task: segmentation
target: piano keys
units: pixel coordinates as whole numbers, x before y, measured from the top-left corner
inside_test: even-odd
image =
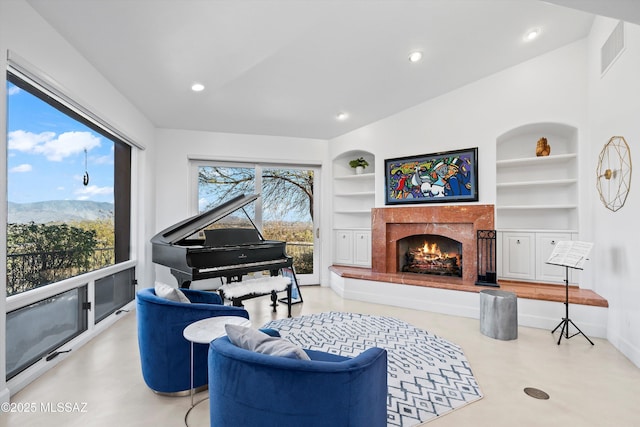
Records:
[[[172,274],[177,279],[179,287],[188,288],[192,281],[219,277],[227,278],[227,282],[240,281],[243,275],[259,271],[270,271],[271,275],[277,275],[281,268],[291,267],[293,263],[292,257],[286,255],[286,242],[271,240],[265,240],[243,207],[256,200],[261,194],[240,195],[208,211],[186,219],[163,230],[152,238],[152,262],[169,267]],[[205,229],[216,222],[241,209],[245,214],[254,228],[223,228]]]

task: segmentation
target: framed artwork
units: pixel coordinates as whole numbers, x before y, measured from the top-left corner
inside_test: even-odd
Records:
[[[477,167],[477,147],[468,149],[390,159],[385,159],[385,205],[420,203],[469,202],[478,200]]]
[[[291,304],[295,304],[298,303],[303,302],[302,296],[300,290],[296,276],[294,267],[293,266],[290,268],[286,267],[281,269],[281,273],[283,277],[287,277],[291,279],[292,290],[291,295]],[[279,299],[280,302],[287,302],[287,297]]]

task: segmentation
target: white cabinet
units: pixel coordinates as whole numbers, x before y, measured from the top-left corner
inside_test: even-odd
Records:
[[[354,231],[354,265],[364,266],[371,267],[371,231]]]
[[[561,266],[553,265],[546,263],[554,249],[557,242],[564,241],[573,240],[571,233],[559,233],[555,234],[551,233],[536,233],[536,279],[547,282],[564,282],[566,275],[565,268]]]
[[[503,232],[502,239],[503,248],[502,253],[503,259],[502,273],[504,277],[517,280],[533,280],[535,277],[535,238],[531,233]]]
[[[499,252],[501,256],[502,264],[499,270],[499,276],[503,279],[543,282],[548,283],[564,283],[566,272],[564,267],[553,265],[546,263],[554,249],[558,241],[576,240],[577,233],[555,232],[506,231],[499,233]],[[569,281],[573,283],[575,273],[570,271]]]
[[[347,229],[339,229],[334,232],[334,264],[352,265],[366,267],[371,267],[371,234],[370,230]]]

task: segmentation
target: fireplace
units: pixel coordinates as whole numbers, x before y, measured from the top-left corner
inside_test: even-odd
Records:
[[[442,276],[462,277],[462,243],[458,241],[445,236],[425,234],[426,235],[414,235],[405,237],[397,241],[398,249],[397,248],[399,272],[404,272]]]
[[[475,285],[477,278],[477,230],[494,230],[494,205],[440,205],[433,206],[389,207],[372,209],[372,272],[390,274],[401,276],[410,275],[412,279],[418,277],[427,282],[443,282],[455,284]],[[419,235],[442,236],[461,243],[461,276],[451,276],[427,274],[418,274],[402,271],[401,260],[403,255],[398,253],[401,239]]]

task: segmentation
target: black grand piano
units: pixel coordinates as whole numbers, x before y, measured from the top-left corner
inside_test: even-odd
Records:
[[[177,280],[179,287],[188,288],[192,281],[219,277],[227,279],[227,283],[241,281],[242,276],[252,272],[269,270],[275,276],[281,268],[293,267],[293,259],[286,254],[286,242],[270,240],[265,240],[243,207],[259,198],[260,194],[253,195],[240,195],[210,210],[177,223],[156,234],[151,240],[152,246],[152,262],[171,268],[171,272]],[[240,209],[246,214],[254,228],[224,228],[204,229],[215,222]],[[204,230],[204,239],[198,236]]]

